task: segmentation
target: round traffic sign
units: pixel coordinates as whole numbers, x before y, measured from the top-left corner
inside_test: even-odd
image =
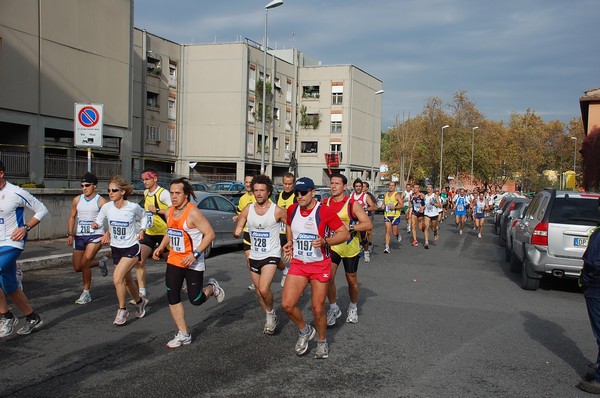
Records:
[[[81,125],[85,127],[93,127],[97,124],[100,119],[98,111],[94,107],[90,106],[86,106],[81,109],[78,114],[78,119]]]

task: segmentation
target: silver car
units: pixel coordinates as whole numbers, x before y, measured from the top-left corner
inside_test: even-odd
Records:
[[[215,233],[215,237],[210,247],[206,249],[205,254],[206,258],[210,255],[212,248],[233,245],[241,246],[242,242],[241,238],[234,238],[233,233],[236,224],[233,221],[233,217],[236,216],[236,209],[234,204],[223,196],[215,193],[202,191],[195,191],[194,193],[198,199],[195,202],[206,218],[211,225]]]
[[[586,193],[567,191],[558,191],[554,189],[548,189],[538,193],[531,202],[522,220],[516,224],[511,244],[514,265],[510,269],[521,271],[521,287],[526,290],[537,290],[541,279],[543,275],[551,275],[558,277],[577,278],[583,266],[582,256],[587,246],[588,238],[591,230],[600,223],[599,208],[600,193]]]

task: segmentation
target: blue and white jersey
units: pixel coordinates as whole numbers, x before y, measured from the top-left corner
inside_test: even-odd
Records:
[[[147,221],[144,215],[144,210],[138,204],[126,201],[122,208],[117,208],[112,201],[102,206],[95,221],[98,225],[102,225],[108,219],[108,229],[111,235],[111,246],[119,248],[128,248],[134,246],[138,241],[137,236],[139,232],[137,225],[141,221],[141,228],[145,230]]]
[[[466,210],[467,198],[466,196],[457,195],[454,199],[455,204],[456,216],[465,216],[466,214]]]
[[[0,246],[11,246],[23,250],[25,245],[26,238],[18,241],[14,241],[10,238],[15,230],[24,226],[25,222],[24,218],[25,212],[25,208],[28,208],[35,212],[33,217],[40,221],[49,212],[42,202],[25,190],[8,182],[5,185],[0,191]]]

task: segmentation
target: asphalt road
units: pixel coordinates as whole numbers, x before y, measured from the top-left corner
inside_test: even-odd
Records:
[[[186,303],[187,318],[195,340],[191,345],[169,350],[164,345],[175,333],[163,289],[164,264],[149,264],[150,306],[145,318],[138,320],[132,315],[124,327],[112,325],[116,310],[116,300],[110,277],[104,278],[94,271],[93,302],[83,306],[72,304],[80,292],[80,277],[67,266],[26,272],[24,284],[31,301],[44,320],[44,326],[27,337],[13,335],[0,341],[0,396],[23,397],[255,397],[262,396],[285,397],[569,397],[588,396],[574,387],[596,356],[596,347],[587,317],[584,300],[573,281],[545,281],[536,293],[520,289],[518,276],[511,274],[489,223],[481,240],[471,230],[461,237],[450,223],[442,223],[440,239],[429,250],[411,246],[406,232],[400,248],[394,242],[391,254],[382,254],[383,226],[378,218],[375,234],[376,248],[370,264],[360,263],[359,276],[361,287],[358,324],[344,324],[348,300],[344,274],[337,274],[338,302],[344,313],[335,327],[329,329],[330,357],[326,360],[313,359],[316,343],[312,341],[309,354],[299,358],[293,351],[298,331],[279,308],[280,325],[275,336],[262,335],[264,316],[253,293],[245,289],[250,280],[241,251],[220,250],[207,263],[205,278],[216,277],[226,291],[226,300],[218,305],[214,299],[197,308]],[[306,319],[312,320],[308,290],[301,301]],[[279,273],[273,285],[276,302],[280,303]]]

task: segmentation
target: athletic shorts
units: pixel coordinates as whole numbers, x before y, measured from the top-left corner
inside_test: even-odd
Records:
[[[409,207],[410,206],[406,205],[402,208],[402,212],[405,214],[407,214]]]
[[[243,234],[243,239],[244,251],[248,251],[251,250],[251,240],[250,235],[248,231],[244,231]]]
[[[140,244],[136,244],[128,248],[120,248],[111,246],[112,257],[114,265],[117,265],[123,257],[130,258],[136,258],[141,261],[141,249]]]
[[[256,259],[249,258],[250,271],[260,275],[261,273],[262,267],[266,266],[267,265],[276,265],[282,260],[278,257],[266,257],[268,258],[258,260]]]
[[[400,224],[400,217],[388,216],[384,216],[384,222],[388,223],[388,222],[392,224],[392,226],[396,226]]]
[[[288,273],[288,275],[294,275],[306,278],[309,280],[315,280],[321,283],[327,283],[331,278],[331,259],[328,259],[313,263],[305,263],[296,259],[292,259]]]
[[[82,251],[85,250],[88,244],[92,243],[96,244],[101,242],[102,238],[102,235],[87,235],[85,236],[75,236],[75,237],[73,241],[73,249]]]
[[[485,218],[485,213],[475,213],[475,218],[477,219],[481,219]]]
[[[338,264],[343,263],[344,267],[346,273],[356,273],[358,268],[359,256],[355,256],[348,258],[342,258],[339,254],[332,250],[331,255],[331,259],[333,264]]]
[[[184,279],[187,283],[187,289],[189,301],[191,304],[197,306],[203,304],[207,299],[203,292],[203,277],[204,271],[200,271],[188,268],[179,267],[167,263],[167,266],[165,276],[165,283],[167,290],[167,297],[169,305],[175,305],[181,303],[181,292]]]
[[[426,217],[430,219],[432,221],[438,221],[439,217],[439,214],[438,214],[434,216],[431,216],[427,215]]]
[[[462,217],[466,216],[466,210],[462,212],[460,212],[456,211],[455,215],[457,216],[455,217]]]
[[[19,289],[19,284],[17,278],[17,260],[23,250],[10,246],[0,247],[0,285],[5,294],[9,295]]]
[[[412,213],[412,217],[422,218],[424,217],[424,213],[420,213],[416,212],[413,211]]]
[[[162,241],[164,236],[162,235],[152,235],[144,234],[144,239],[140,241],[140,244],[144,245],[152,249],[153,250],[159,246]]]

